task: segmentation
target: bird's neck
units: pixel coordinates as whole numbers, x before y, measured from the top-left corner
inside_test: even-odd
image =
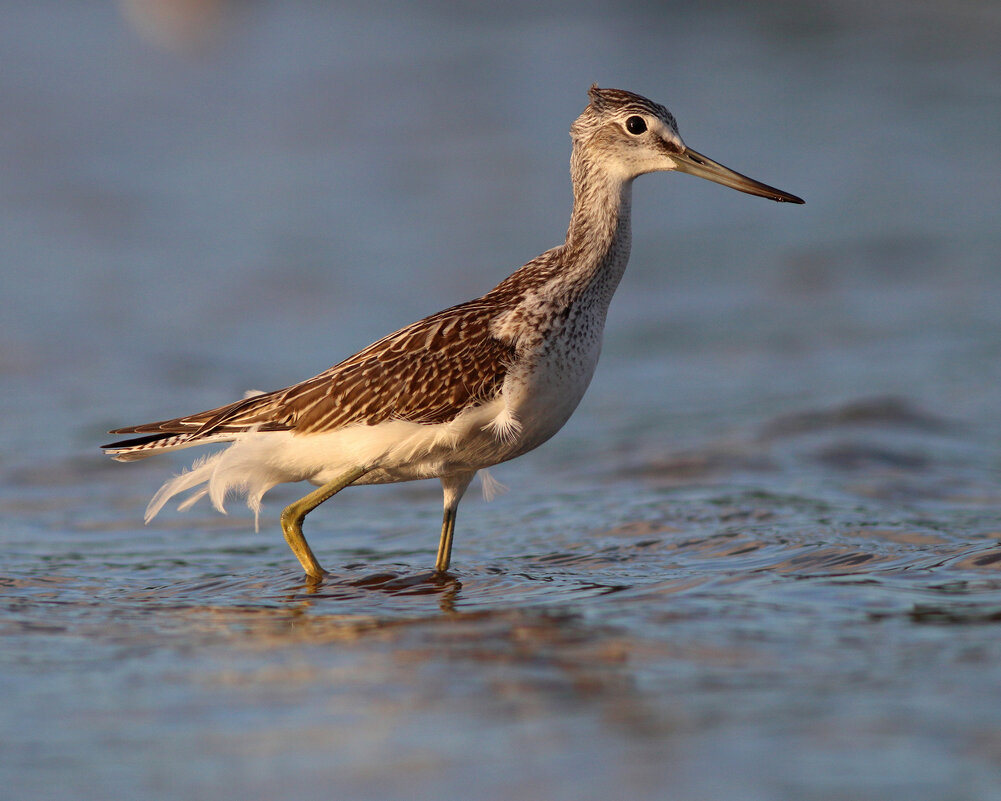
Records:
[[[573,182],[574,204],[563,249],[561,277],[572,296],[578,297],[582,294],[593,295],[594,302],[602,302],[606,307],[622,276],[629,258],[631,243],[631,213],[632,179],[623,178],[610,172],[581,153],[575,151],[571,160],[571,174]]]
[[[618,177],[576,149],[571,157],[571,173],[574,195],[574,204],[565,242],[529,262],[498,285],[488,294],[494,301],[510,308],[526,305],[532,313],[547,314],[582,303],[603,315],[622,276],[629,258],[631,239],[630,217],[632,180]]]
[[[632,180],[621,178],[599,167],[585,157],[575,153],[571,163],[571,174],[573,183],[574,203],[566,239],[565,248],[579,261],[602,261],[624,249],[627,260],[631,236],[630,218]]]

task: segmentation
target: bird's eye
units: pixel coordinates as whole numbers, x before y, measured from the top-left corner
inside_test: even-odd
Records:
[[[643,133],[648,129],[645,121],[642,117],[634,115],[628,118],[625,123],[626,128],[628,132],[634,135],[639,135]]]

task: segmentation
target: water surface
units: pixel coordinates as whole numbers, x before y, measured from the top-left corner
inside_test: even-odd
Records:
[[[0,262],[6,299],[1,316],[0,579],[0,778],[12,798],[402,798],[1001,799],[1001,424],[1001,291],[997,130],[1001,129],[1001,21],[990,7],[816,2],[671,8],[632,4],[514,5],[472,12],[434,3],[391,13],[368,4],[255,4],[225,11],[210,35],[176,24],[152,29],[139,4],[7,4],[0,37],[8,66],[0,75]],[[282,487],[269,494],[259,533],[236,501],[225,518],[202,506],[141,525],[145,502],[186,456],[120,466],[99,456],[106,428],[198,410],[308,377],[397,326],[484,291],[563,235],[569,207],[567,128],[592,82],[635,89],[671,106],[690,145],[743,172],[807,198],[806,207],[783,207],[679,176],[649,176],[636,183],[633,259],[610,314],[604,357],[588,396],[564,432],[540,450],[493,472],[511,491],[488,504],[473,489],[460,508],[452,576],[431,576],[441,497],[434,482],[347,491],[311,515],[305,531],[331,578],[308,585],[278,532],[277,512],[306,488]]]

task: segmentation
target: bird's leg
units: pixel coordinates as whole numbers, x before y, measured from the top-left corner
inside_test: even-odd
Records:
[[[313,578],[321,578],[325,573],[312,552],[302,532],[302,523],[307,514],[322,503],[369,472],[368,468],[357,467],[343,474],[333,481],[326,484],[289,505],[283,511],[280,519],[285,538],[307,574]]]
[[[457,507],[461,498],[475,475],[476,470],[450,473],[440,478],[443,488],[444,514],[442,528],[435,566],[435,573],[442,573],[446,571],[450,563]]]
[[[457,511],[456,507],[445,507],[442,528],[435,566],[435,571],[440,573],[446,571],[450,562],[452,548],[455,523]]]

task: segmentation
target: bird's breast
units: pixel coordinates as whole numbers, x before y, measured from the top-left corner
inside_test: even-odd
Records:
[[[578,405],[591,381],[601,350],[603,318],[572,310],[545,330],[537,345],[524,354],[508,373],[502,392],[505,409],[517,423],[519,430],[514,456],[531,450],[549,439],[564,425]]]

